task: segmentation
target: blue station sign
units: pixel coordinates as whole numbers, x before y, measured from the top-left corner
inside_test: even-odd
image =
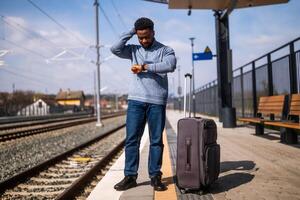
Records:
[[[203,53],[193,53],[192,58],[194,61],[201,60],[212,60],[213,56],[211,51],[209,47],[207,46],[204,51]]]

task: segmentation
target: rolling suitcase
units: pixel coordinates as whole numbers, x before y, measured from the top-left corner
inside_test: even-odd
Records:
[[[177,143],[177,161],[176,166],[177,184],[179,188],[184,191],[191,190],[203,190],[212,184],[218,178],[220,170],[220,146],[216,143],[217,137],[217,128],[215,122],[210,119],[206,119],[198,117],[191,117],[191,113],[189,108],[189,117],[186,117],[186,94],[187,78],[190,78],[190,85],[191,87],[192,77],[189,73],[185,75],[184,112],[185,118],[180,119],[178,122]],[[191,95],[191,88],[190,86],[189,107],[190,109]]]

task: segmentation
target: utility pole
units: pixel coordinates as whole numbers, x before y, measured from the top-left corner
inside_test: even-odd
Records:
[[[116,108],[117,113],[119,111],[118,104],[118,94],[116,92],[115,96]]]
[[[192,57],[192,78],[193,82],[192,80],[193,90],[192,88],[193,92],[192,90],[193,106],[193,116],[195,117],[196,108],[195,97],[195,83],[194,68],[194,61],[193,57],[194,49],[194,42],[195,38],[193,37],[189,38],[191,41]]]
[[[175,86],[175,80],[173,75],[172,78],[172,92],[173,90],[172,94],[173,92],[173,97],[172,98],[176,97],[175,96],[176,91]]]
[[[97,94],[96,85],[96,72],[95,70],[93,74],[94,76],[94,111],[95,113],[94,112],[95,117],[97,113],[95,110],[96,110],[97,104],[97,96],[96,92]]]
[[[179,99],[178,97],[179,101],[179,111],[181,111],[181,98],[182,90],[180,78],[181,74],[180,76],[180,65],[177,66],[178,70],[178,93]]]
[[[101,116],[100,99],[100,55],[99,34],[99,17],[98,13],[99,7],[98,9],[99,5],[98,0],[95,0],[94,4],[95,8],[96,20],[96,41],[97,59],[97,64],[96,62],[97,68],[97,93],[96,91],[97,97],[97,121],[96,126],[103,126],[102,122],[101,121]]]

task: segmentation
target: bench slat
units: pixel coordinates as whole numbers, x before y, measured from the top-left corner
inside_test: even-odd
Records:
[[[262,102],[279,102],[285,99],[284,97],[276,98],[269,97],[264,99],[258,99]]]
[[[300,111],[290,111],[289,115],[300,115]]]
[[[273,98],[271,99],[278,99],[283,98],[286,96],[284,95],[277,95],[275,96],[261,96],[260,99],[264,99],[262,100],[267,99]]]
[[[293,94],[291,98],[289,113],[289,115],[300,115],[300,94]]]
[[[296,129],[300,129],[300,125],[299,123],[291,122],[273,122],[269,121],[264,123],[265,125],[269,125],[281,127]]]
[[[249,122],[256,123],[260,123],[261,121],[261,119],[259,118],[238,118],[239,121]]]
[[[260,106],[257,108],[264,110],[268,109],[275,110],[282,110],[282,107],[284,106]]]
[[[292,101],[299,101],[300,99],[300,94],[293,94],[292,97]]]
[[[272,113],[276,114],[274,113],[280,113],[281,115],[282,111],[282,110],[267,109],[266,109],[262,110],[258,110],[258,113],[267,113],[274,114]]]
[[[300,110],[300,106],[291,106],[290,109],[292,111],[297,110],[295,111]]]
[[[259,105],[261,106],[258,106],[258,109],[269,109],[282,110],[283,109],[283,105],[279,106],[275,106],[271,105],[263,106]]]
[[[300,111],[300,109],[293,109],[289,111],[289,115],[295,115],[292,113],[299,113]]]
[[[298,101],[293,101],[292,99],[291,104],[291,106],[300,106],[300,100]]]
[[[282,110],[282,107],[276,106],[263,106],[265,107],[261,106],[257,108],[259,109],[257,110]],[[297,110],[296,108],[295,110]]]
[[[262,102],[258,104],[261,105],[275,105],[273,106],[283,105],[284,103],[284,101],[279,101],[281,102],[277,101],[279,102]]]
[[[300,111],[300,107],[292,107],[291,106],[290,111]]]
[[[272,96],[260,97],[260,102],[275,102],[273,101],[277,102],[275,101],[281,101],[285,99],[285,95],[280,95],[278,96]]]

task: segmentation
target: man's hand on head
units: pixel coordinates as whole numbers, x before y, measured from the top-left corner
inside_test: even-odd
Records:
[[[133,34],[131,35],[135,35],[136,33],[136,29],[134,28],[132,28],[130,32]]]

